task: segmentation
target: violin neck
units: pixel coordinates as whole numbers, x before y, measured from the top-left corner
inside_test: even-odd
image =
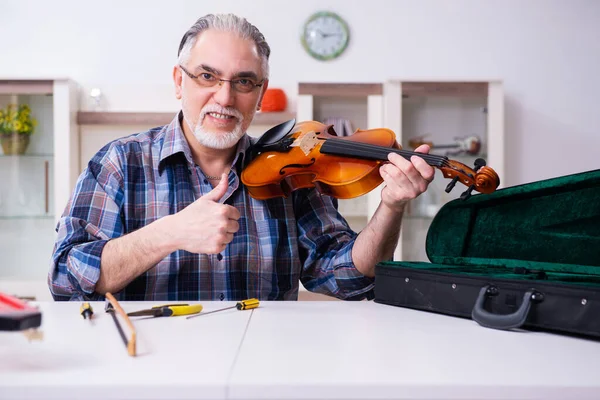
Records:
[[[424,159],[430,165],[436,167],[441,167],[447,165],[448,157],[421,153],[406,150],[387,147],[352,141],[345,139],[327,139],[321,146],[320,152],[326,154],[371,160],[386,161],[389,153],[396,153],[408,160],[413,156],[418,156]]]

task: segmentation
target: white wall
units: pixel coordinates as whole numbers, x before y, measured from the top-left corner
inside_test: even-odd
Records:
[[[235,1],[150,1],[44,1],[2,0],[0,4],[0,35],[2,42],[0,57],[0,77],[70,77],[81,85],[86,94],[91,87],[100,87],[106,95],[105,109],[119,111],[169,111],[177,108],[171,87],[171,70],[181,36],[197,17],[209,12],[234,12],[246,17],[263,31],[272,48],[271,87],[284,87],[290,96],[293,107],[297,81],[342,82],[381,82],[387,79],[418,78],[499,78],[504,80],[506,97],[507,170],[504,182],[509,185],[600,167],[598,160],[600,113],[596,110],[600,91],[600,0],[515,0],[493,1],[469,0],[376,0],[364,1],[308,0],[297,2],[273,0]],[[313,11],[331,9],[345,17],[351,26],[351,44],[340,60],[326,63],[313,60],[304,53],[299,40],[301,25]],[[82,108],[89,108],[86,96]]]

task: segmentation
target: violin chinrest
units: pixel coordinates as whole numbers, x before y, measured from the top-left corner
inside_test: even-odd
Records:
[[[245,165],[249,163],[260,153],[266,150],[290,134],[296,123],[296,119],[292,119],[272,127],[262,135],[250,146],[246,152]]]
[[[290,120],[282,123],[271,128],[264,133],[257,141],[254,146],[260,152],[260,148],[266,145],[270,145],[275,143],[287,136],[292,130],[296,123],[295,118]]]

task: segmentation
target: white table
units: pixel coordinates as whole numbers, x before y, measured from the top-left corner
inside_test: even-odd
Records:
[[[262,302],[260,308],[250,311],[231,310],[191,319],[178,318],[134,319],[138,334],[138,357],[129,357],[110,316],[103,313],[103,303],[92,303],[97,317],[93,327],[79,316],[79,303],[42,303],[44,340],[30,343],[19,333],[0,333],[0,398],[104,398],[302,399],[600,399],[600,342],[540,332],[506,332],[482,328],[473,321],[367,302]],[[126,312],[147,307],[149,303],[122,303]],[[204,302],[204,312],[234,303]]]
[[[137,357],[129,356],[110,314],[104,313],[104,302],[90,302],[94,310],[93,325],[79,315],[79,302],[41,302],[43,340],[29,342],[23,334],[0,332],[0,398],[75,399],[120,399],[145,398],[184,399],[188,398],[225,399],[228,380],[251,314],[238,312],[217,317],[218,313],[190,319],[183,317],[163,318],[131,317],[137,332]],[[122,304],[126,312],[147,308],[156,304],[140,302]],[[236,303],[203,303],[204,311]],[[122,328],[127,333],[126,325],[121,321]]]

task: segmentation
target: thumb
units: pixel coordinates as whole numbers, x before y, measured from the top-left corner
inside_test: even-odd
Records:
[[[221,179],[216,187],[208,193],[201,198],[217,202],[224,196],[227,190],[228,186],[228,176],[225,172],[221,175]]]
[[[424,153],[429,153],[430,149],[430,146],[426,144],[423,144],[421,145],[415,149],[415,152]]]

